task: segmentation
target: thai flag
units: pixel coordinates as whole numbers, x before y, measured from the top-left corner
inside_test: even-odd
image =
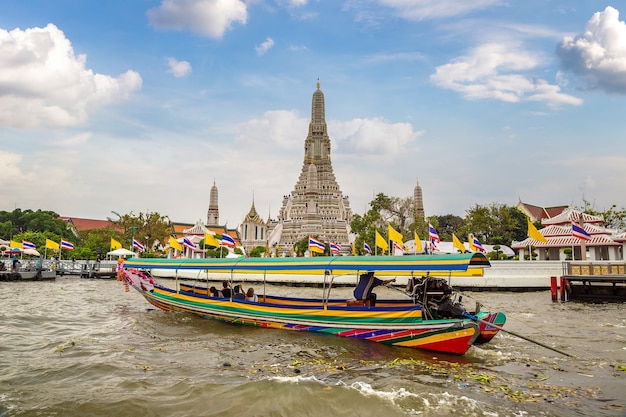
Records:
[[[221,245],[233,248],[235,247],[235,242],[233,238],[229,235],[225,233],[223,235],[222,233],[222,238]]]
[[[574,222],[572,220],[571,224],[572,228],[572,236],[579,239],[587,241],[591,240],[591,235],[583,228]]]
[[[22,245],[23,249],[36,249],[36,245],[29,241],[22,240]]]
[[[371,249],[369,245],[365,242],[363,244],[363,248],[366,253],[371,254]]]
[[[309,239],[309,250],[313,252],[323,253],[325,250],[325,244],[310,236]]]
[[[196,249],[196,245],[187,238],[185,236],[183,239],[183,246],[187,247],[191,249]]]
[[[61,240],[60,245],[60,247],[61,249],[72,250],[74,249],[74,245],[70,242],[63,240]]]
[[[481,253],[486,253],[486,251],[478,239],[474,236],[472,238],[472,246],[478,251],[483,252]]]
[[[394,249],[400,250],[400,251],[404,252],[404,246],[394,241],[393,243]]]
[[[430,243],[432,243],[436,248],[437,244],[441,242],[441,239],[439,239],[439,234],[432,224],[428,223],[428,239],[430,239]]]
[[[331,252],[335,253],[339,253],[340,252],[342,248],[340,244],[331,242],[330,244],[330,248]]]
[[[133,238],[133,248],[139,250],[140,252],[144,252],[145,251],[145,247],[137,240]]]

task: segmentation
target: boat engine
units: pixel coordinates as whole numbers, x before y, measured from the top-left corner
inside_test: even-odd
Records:
[[[445,279],[426,276],[421,277],[413,277],[409,279],[406,289],[406,291],[413,299],[418,304],[422,306],[424,315],[426,319],[452,318],[462,318],[466,311],[461,302],[461,296],[456,302],[453,296],[453,288],[449,285]]]

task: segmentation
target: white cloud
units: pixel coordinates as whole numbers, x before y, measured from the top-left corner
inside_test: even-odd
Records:
[[[565,37],[559,46],[557,51],[562,63],[562,67],[566,70],[571,71],[579,77],[586,89],[592,89],[602,90],[608,93],[626,94],[626,24],[619,20],[619,10],[609,6],[602,12],[596,12],[587,23],[584,32],[574,37]]]
[[[372,119],[354,119],[349,121],[341,122],[336,121],[329,123],[329,130],[333,132],[332,137],[335,141],[338,147],[349,149],[350,151],[360,155],[381,156],[392,156],[400,154],[405,150],[407,145],[414,141],[424,133],[419,131],[414,131],[412,126],[407,123],[391,123],[381,118],[374,118]]]
[[[257,55],[262,56],[274,46],[274,42],[273,39],[268,37],[266,40],[255,48]]]
[[[95,74],[86,67],[86,55],[75,56],[71,43],[55,25],[49,24],[45,28],[15,29],[9,32],[0,28],[0,125],[9,127],[32,128],[63,126],[74,126],[86,121],[90,111],[127,97],[133,91],[141,88],[142,80],[138,72],[128,71],[117,78],[101,74]]]
[[[241,124],[238,128],[238,132],[236,138],[238,145],[243,146],[248,149],[254,149],[255,151],[261,149],[295,149],[300,148],[304,140],[302,137],[304,131],[305,136],[308,129],[309,120],[301,117],[296,111],[286,110],[274,110],[265,112],[262,118],[258,119],[253,119]]]
[[[397,15],[405,19],[418,21],[422,20],[449,17],[467,14],[471,12],[502,4],[502,0],[475,0],[471,1],[463,0],[378,0],[379,4],[389,7],[395,10]]]
[[[160,6],[147,10],[147,15],[151,25],[157,29],[170,29],[179,30],[188,29],[200,35],[216,39],[222,38],[224,34],[234,23],[245,24],[248,17],[246,4],[239,0],[163,0]]]
[[[524,100],[545,102],[549,105],[560,105],[565,104],[576,105],[583,103],[581,99],[560,92],[560,86],[550,84],[545,80],[533,78],[532,76],[520,74],[537,68],[541,61],[540,57],[515,45],[500,43],[488,43],[473,49],[469,55],[460,57],[447,64],[437,67],[435,73],[430,78],[432,82],[441,87],[457,91],[467,98],[472,99],[486,99],[490,98],[507,102],[517,102]]]
[[[167,72],[174,75],[174,77],[179,78],[186,77],[192,72],[192,68],[190,63],[186,61],[178,61],[174,58],[169,57],[171,58],[167,58],[167,62],[169,68]]]

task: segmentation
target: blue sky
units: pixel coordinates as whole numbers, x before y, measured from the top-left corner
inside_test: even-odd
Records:
[[[236,228],[254,202],[260,216],[276,218],[283,196],[293,190],[302,166],[312,98],[318,77],[326,100],[326,113],[336,177],[354,212],[363,213],[376,193],[409,198],[418,179],[423,189],[426,215],[460,214],[477,204],[526,202],[543,206],[591,203],[598,210],[626,206],[626,26],[618,4],[593,1],[403,0],[208,0],[74,1],[4,0],[0,12],[0,210],[45,208],[69,216],[103,219],[117,213],[155,211],[183,223],[206,220],[210,188],[215,180],[219,188],[220,222]]]

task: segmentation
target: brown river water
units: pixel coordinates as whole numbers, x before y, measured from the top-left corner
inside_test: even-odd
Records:
[[[548,291],[523,293],[495,292],[466,294],[482,302],[486,309],[503,311],[508,315],[507,329],[576,356],[570,358],[501,331],[490,344],[471,348],[465,356],[454,356],[311,333],[244,327],[208,320],[183,313],[167,313],[154,309],[135,291],[125,292],[121,282],[62,277],[50,282],[0,282],[0,417],[19,416],[320,416],[626,416],[626,304],[552,303]],[[312,296],[321,294],[321,289],[268,286],[267,293]],[[379,298],[399,295],[388,289],[377,289]],[[350,288],[337,288],[332,296],[349,296]],[[256,284],[257,294],[264,289]]]

